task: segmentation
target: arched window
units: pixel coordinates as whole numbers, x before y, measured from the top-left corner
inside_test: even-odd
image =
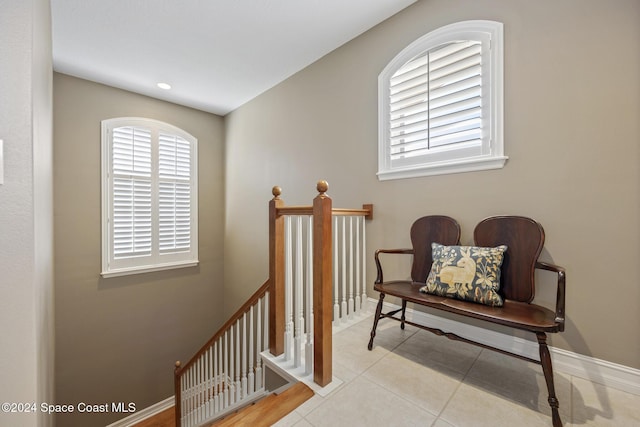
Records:
[[[448,25],[428,33],[405,48],[388,64],[379,77],[379,162],[378,179],[383,180],[501,168],[506,161],[503,145],[503,28],[501,23],[490,21],[467,21]]]
[[[108,277],[197,265],[198,261],[197,178],[197,140],[185,131],[163,122],[142,118],[117,118],[102,121],[102,277]]]

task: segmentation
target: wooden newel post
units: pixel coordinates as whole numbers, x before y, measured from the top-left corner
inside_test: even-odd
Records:
[[[276,356],[281,355],[284,351],[285,307],[285,263],[284,240],[284,217],[278,214],[278,208],[282,207],[284,203],[279,197],[282,191],[280,187],[275,186],[272,190],[273,198],[269,203],[269,318],[269,348],[272,355]]]
[[[333,317],[332,294],[332,201],[326,194],[329,184],[325,181],[319,181],[317,185],[318,194],[313,203],[313,305],[314,327],[314,382],[323,387],[332,381],[332,321]]]

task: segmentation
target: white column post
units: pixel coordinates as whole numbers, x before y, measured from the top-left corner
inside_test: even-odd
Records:
[[[292,239],[291,216],[286,216],[285,221],[285,330],[284,347],[285,361],[291,360],[293,356],[293,315],[292,311],[293,287],[293,273],[292,250]]]

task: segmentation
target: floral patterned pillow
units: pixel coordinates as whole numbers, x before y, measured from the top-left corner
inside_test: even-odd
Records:
[[[425,285],[419,290],[423,292],[448,297],[475,302],[491,306],[503,306],[503,300],[499,293],[501,267],[503,260],[503,255],[508,247],[504,245],[493,248],[465,246],[445,246],[432,242],[432,252],[433,264]]]

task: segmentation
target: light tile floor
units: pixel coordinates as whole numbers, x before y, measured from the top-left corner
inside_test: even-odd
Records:
[[[340,387],[325,397],[315,396],[276,424],[277,427],[366,426],[503,427],[552,426],[544,378],[540,366],[471,345],[449,340],[409,326],[402,332],[397,321],[385,320],[380,321],[372,352],[366,349],[373,317],[369,317],[333,335],[334,376],[344,381]],[[640,397],[579,378],[555,372],[556,393],[560,402],[560,413],[565,426],[640,427]]]

